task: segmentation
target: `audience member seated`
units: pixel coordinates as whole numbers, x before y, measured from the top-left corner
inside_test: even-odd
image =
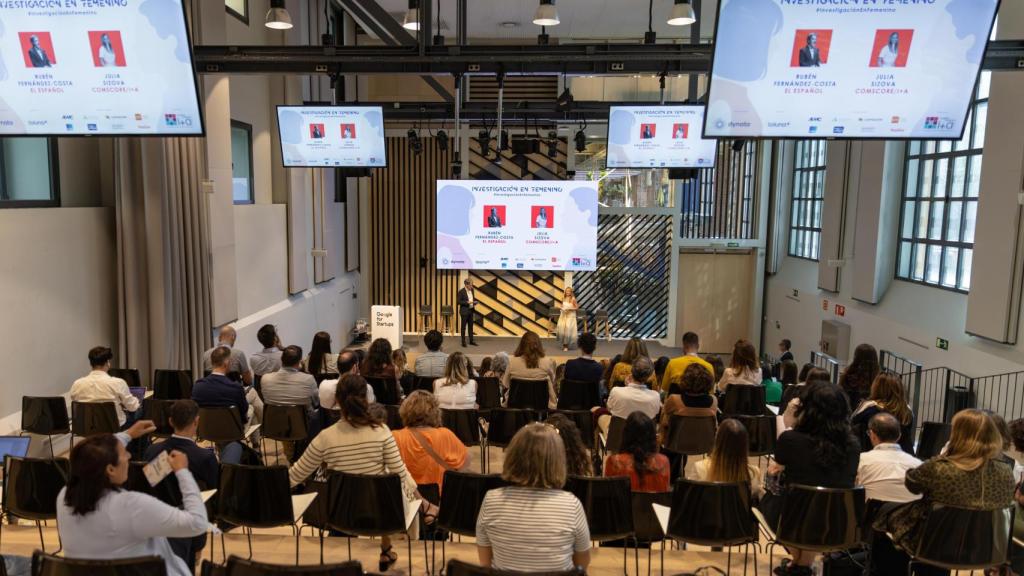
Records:
[[[1002,453],[1000,459],[1013,469],[1014,482],[1019,482],[1024,474],[1024,470],[1014,457],[1014,453],[1011,430],[1002,416],[990,410],[985,410],[986,414],[989,415],[999,432],[1002,439]]]
[[[88,354],[89,360],[92,370],[88,375],[78,379],[72,385],[69,396],[72,402],[112,402],[115,407],[119,424],[123,427],[127,421],[127,413],[133,415],[140,407],[140,403],[137,397],[132,394],[126,382],[122,378],[111,377],[108,373],[111,367],[111,362],[113,354],[109,347],[99,346],[91,349]]]
[[[403,461],[416,484],[436,484],[442,488],[444,472],[448,470],[462,470],[469,466],[470,461],[466,447],[450,429],[441,426],[441,412],[437,399],[429,392],[422,390],[415,390],[404,400],[399,409],[399,414],[404,428],[392,432]]]
[[[599,388],[604,369],[601,364],[592,358],[597,344],[597,340],[594,334],[587,332],[579,336],[577,343],[581,353],[580,357],[566,361],[563,376],[565,380],[592,383]]]
[[[331,337],[329,333],[321,331],[315,334],[313,340],[310,351],[304,362],[303,369],[307,372],[314,375],[319,374],[336,374],[340,372],[337,366],[337,356],[331,353]]]
[[[921,461],[901,448],[899,441],[901,436],[901,425],[896,416],[888,412],[876,412],[868,422],[867,429],[872,449],[861,454],[857,472],[856,485],[864,486],[867,499],[882,502],[906,503],[919,499],[920,496],[912,493],[907,489],[905,481],[907,472],[921,465]]]
[[[265,324],[257,331],[257,339],[263,347],[262,351],[252,355],[249,360],[250,366],[255,376],[261,376],[281,369],[281,358],[283,347],[276,331],[276,327],[270,324]]]
[[[66,487],[60,491],[57,501],[57,524],[65,558],[107,560],[157,555],[164,559],[168,576],[191,576],[187,563],[177,556],[167,538],[192,538],[204,534],[210,527],[198,485],[189,469],[188,457],[182,451],[172,450],[169,455],[169,462],[177,480],[183,499],[183,510],[169,505],[149,495],[121,489],[128,478],[130,456],[125,447],[129,441],[153,432],[156,428],[151,421],[139,421],[126,431],[115,435],[101,434],[88,437],[72,449],[70,456],[70,472]]]
[[[577,567],[585,570],[590,562],[590,534],[582,505],[576,497],[563,489],[567,476],[563,443],[557,431],[551,427],[537,423],[524,426],[513,438],[505,453],[502,476],[508,486],[487,491],[477,518],[476,535],[480,565],[501,570],[529,572],[567,571]]]
[[[481,366],[482,376],[490,378],[496,378],[500,381],[503,380],[505,372],[507,371],[510,359],[508,354],[505,352],[499,352],[491,357],[491,363],[489,367]]]
[[[185,399],[176,401],[171,405],[169,420],[174,431],[173,435],[162,442],[152,445],[146,450],[144,460],[150,462],[163,452],[177,451],[187,456],[188,468],[201,490],[216,489],[219,485],[219,462],[214,450],[198,446],[195,441],[199,419],[198,412],[198,405],[192,400]],[[194,572],[198,557],[206,544],[206,532],[191,538],[181,538],[169,537],[168,541],[175,554],[183,560],[190,567],[190,574]],[[241,461],[243,450],[241,444],[232,442],[222,447],[220,454],[221,461],[236,464]]]
[[[710,373],[703,367],[695,363],[691,363],[682,375],[681,382],[673,382],[668,390],[668,394],[661,412],[661,417],[659,427],[659,438],[666,438],[670,425],[672,416],[713,417],[718,415],[717,399],[712,393],[714,386],[714,382]]]
[[[468,368],[468,361],[465,355],[460,352],[455,352],[448,356],[443,377],[434,381],[433,390],[439,404],[446,409],[472,409],[476,407],[477,382],[469,377]]]
[[[778,360],[780,364],[787,361],[794,362],[795,366],[795,359],[791,351],[792,343],[790,339],[782,339],[779,343],[778,349],[780,353]]]
[[[1013,421],[1009,425],[1011,441],[1011,448],[1009,452],[1016,462],[1015,471],[1018,466],[1024,466],[1024,417]],[[1019,482],[1024,481],[1024,478],[1018,476],[1017,481]]]
[[[233,381],[227,376],[230,366],[232,350],[224,345],[213,349],[210,355],[210,361],[213,371],[207,376],[198,380],[192,388],[192,398],[199,406],[204,408],[236,406],[244,420],[249,417],[249,405],[244,388],[240,382]]]
[[[487,356],[483,359],[479,368],[479,372],[482,377],[486,377],[490,373],[492,372],[492,357]]]
[[[682,342],[683,356],[678,357],[670,360],[666,368],[661,384],[661,390],[669,390],[672,382],[678,382],[682,377],[688,366],[692,364],[696,364],[705,368],[712,377],[717,381],[716,373],[712,365],[707,361],[698,356],[700,345],[699,338],[697,334],[693,332],[687,332],[683,335]]]
[[[408,394],[414,388],[416,376],[415,373],[408,369],[408,358],[406,352],[400,348],[392,351],[392,363],[395,365],[402,391],[403,396]]]
[[[1002,439],[995,424],[987,414],[978,409],[967,409],[957,413],[953,419],[950,437],[945,454],[934,457],[906,473],[906,487],[911,493],[922,495],[921,499],[893,509],[876,520],[875,528],[889,533],[897,546],[906,551],[915,551],[932,506],[936,504],[979,510],[993,510],[1008,507],[1013,503],[1014,485],[1011,467],[1001,461]]]
[[[630,476],[632,492],[665,492],[669,490],[670,478],[670,462],[666,456],[658,453],[656,428],[654,421],[640,411],[630,414],[626,421],[618,453],[607,457],[604,464],[604,477]]]
[[[611,387],[611,377],[615,367],[621,359],[622,354],[617,354],[610,359],[606,359],[601,361],[604,370],[601,382],[604,393],[602,397],[606,397]]]
[[[612,388],[607,401],[607,409],[610,415],[603,415],[598,418],[598,425],[601,431],[607,431],[612,417],[626,418],[635,411],[639,411],[653,420],[661,410],[661,399],[659,393],[649,388],[644,383],[649,381],[653,371],[653,365],[648,357],[639,357],[632,363],[632,369],[625,386]]]
[[[764,492],[760,468],[750,463],[748,455],[749,445],[748,432],[739,420],[729,418],[719,424],[713,449],[708,458],[697,461],[694,465],[695,480],[717,482],[745,483],[749,485],[751,495],[755,500],[760,498]]]
[[[394,382],[400,400],[402,395],[399,383],[399,373],[392,361],[392,348],[389,341],[383,338],[376,338],[370,345],[366,358],[359,367],[359,374],[365,378],[371,378],[382,379]]]
[[[725,370],[725,366],[721,357],[716,354],[711,354],[704,357],[705,361],[712,366],[713,372],[713,377],[717,389],[717,384],[724,374]]]
[[[264,402],[268,404],[283,405],[299,405],[304,406],[309,414],[313,413],[319,405],[318,388],[314,377],[306,372],[301,371],[302,350],[299,346],[291,345],[285,348],[281,356],[282,367],[277,371],[263,376],[261,385]]]
[[[404,495],[409,504],[420,498],[416,484],[405,466],[394,437],[388,427],[380,420],[371,415],[367,397],[368,384],[361,375],[346,374],[338,381],[336,398],[341,414],[340,420],[335,424],[322,430],[311,442],[301,457],[289,470],[290,481],[293,487],[305,481],[316,472],[322,469],[358,474],[373,475],[396,474],[401,477]],[[392,551],[390,536],[381,536],[380,572],[384,572],[398,560],[398,554]],[[436,508],[425,501],[420,510],[427,524],[432,524],[436,516]],[[390,349],[387,359],[390,363]]]
[[[762,381],[761,367],[753,344],[746,340],[740,339],[734,346],[730,366],[725,371],[717,386],[720,393],[724,394],[730,385],[759,385]]]
[[[857,407],[863,399],[869,396],[871,387],[875,379],[881,371],[878,354],[875,348],[868,344],[860,344],[855,350],[853,359],[840,375],[839,384],[848,396],[851,407]]]
[[[416,358],[415,365],[415,372],[417,376],[422,377],[441,378],[445,373],[446,364],[448,359],[448,354],[440,350],[443,344],[443,336],[438,330],[430,330],[424,336],[423,342],[427,348],[427,352],[421,354]]]
[[[898,375],[886,373],[880,373],[875,379],[871,387],[869,397],[865,399],[855,411],[851,418],[851,426],[861,443],[862,451],[872,450],[874,445],[869,438],[868,431],[868,422],[878,413],[885,412],[895,416],[901,428],[900,446],[906,453],[913,454],[913,413],[906,400],[904,389],[901,379]]]
[[[527,331],[522,336],[513,356],[509,361],[509,366],[503,376],[502,383],[503,388],[508,389],[511,379],[532,380],[547,380],[549,393],[549,409],[555,409],[557,405],[557,394],[554,387],[555,381],[556,364],[553,359],[545,357],[545,353],[539,336],[531,331]]]
[[[616,387],[625,385],[632,368],[632,364],[640,357],[649,357],[646,345],[638,338],[631,338],[627,343],[624,351],[619,360],[614,367],[610,379],[610,389]],[[659,386],[652,366],[652,371],[649,380],[645,382],[652,390],[658,390]]]
[[[555,428],[559,433],[565,448],[566,469],[568,475],[589,477],[594,475],[593,466],[587,449],[582,439],[581,432],[574,422],[563,414],[555,413],[549,416],[544,423]]]
[[[808,383],[802,392],[794,429],[783,432],[777,440],[775,459],[769,465],[768,474],[777,480],[776,484],[796,484],[837,488],[853,488],[856,477],[860,454],[860,443],[851,432],[849,424],[850,409],[843,390],[831,384]],[[780,574],[809,576],[816,553],[791,548],[792,561]],[[759,508],[771,526],[777,526],[782,496],[775,492],[769,492],[763,497]]]
[[[237,374],[245,385],[250,386],[253,381],[253,373],[249,365],[246,354],[240,349],[234,348],[237,337],[235,329],[229,325],[224,325],[219,331],[217,344],[212,348],[204,352],[203,361],[203,372],[212,372],[215,366],[212,361],[212,352],[219,347],[225,347],[231,352],[226,374]]]
[[[336,366],[340,373],[338,379],[323,380],[320,384],[318,390],[319,402],[322,409],[327,410],[337,411],[338,407],[336,397],[337,386],[340,379],[346,375],[359,375],[359,356],[353,351],[343,351],[337,357],[337,361]],[[369,405],[377,402],[372,388],[367,386],[367,401]]]
[[[795,426],[797,409],[800,404],[800,395],[805,389],[806,385],[814,383],[831,384],[831,379],[829,373],[823,369],[812,366],[797,385],[789,393],[784,396],[780,405],[783,416],[784,425],[786,429],[791,429]]]

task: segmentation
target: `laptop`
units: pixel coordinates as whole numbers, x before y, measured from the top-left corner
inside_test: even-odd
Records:
[[[31,438],[28,436],[0,436],[0,463],[4,460],[7,455],[18,457],[25,457],[28,451]]]
[[[143,403],[147,389],[144,387],[128,387],[131,394],[137,398],[141,405]]]

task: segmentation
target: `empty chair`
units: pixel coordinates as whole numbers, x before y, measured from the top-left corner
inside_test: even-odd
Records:
[[[559,391],[557,407],[561,410],[587,410],[600,405],[600,397],[597,383],[572,380],[564,380]]]
[[[51,458],[55,458],[53,447],[53,436],[67,434],[71,432],[70,420],[65,399],[59,396],[55,397],[40,397],[22,396],[22,411],[21,428],[23,432],[47,436],[51,454]]]
[[[500,407],[501,400],[500,383],[497,377],[480,377],[476,379],[477,383],[477,398],[478,410],[483,413],[488,413],[491,409]]]
[[[443,305],[440,309],[444,325],[443,330],[443,334],[450,334],[452,333],[451,329],[454,316],[454,308],[450,305]]]
[[[560,409],[551,412],[561,414],[565,416],[575,424],[579,431],[584,445],[589,449],[593,449],[595,440],[595,430],[593,414],[590,410],[564,410]]]
[[[266,461],[265,439],[281,442],[299,442],[309,438],[307,414],[305,406],[299,405],[292,405],[288,406],[268,404],[264,406],[260,440],[264,461]]]
[[[312,495],[291,496],[288,469],[284,466],[252,466],[223,463],[221,467],[217,501],[217,519],[233,526],[249,528],[266,528],[288,526],[294,529],[296,536],[296,565],[299,561],[299,531],[296,525],[312,499]],[[250,559],[252,555],[251,530],[246,530]]]
[[[447,568],[445,574],[448,576],[582,576],[586,572],[576,569],[563,572],[545,572],[541,573],[517,572],[504,571],[465,562],[454,559],[447,563]]]
[[[632,536],[634,532],[632,509],[631,482],[628,477],[593,478],[576,476],[569,476],[565,489],[575,495],[581,502],[587,519],[591,540],[600,542],[623,539]],[[623,546],[623,567],[626,571],[626,548]]]
[[[661,542],[660,553],[661,570],[657,574],[664,574],[664,556],[666,535],[653,509],[653,505],[657,504],[667,508],[671,507],[672,497],[672,492],[633,492],[631,498],[634,529],[633,541],[637,546],[635,553],[638,563],[639,544],[648,544],[648,574],[651,574],[651,549],[655,542]],[[639,567],[636,572],[639,574]]]
[[[528,380],[514,378],[510,379],[509,388],[508,407],[513,408],[536,410],[542,412],[548,410],[549,393],[547,380]]]
[[[777,528],[773,527],[774,531],[769,546],[769,560],[771,565],[773,551],[776,544],[808,551],[822,553],[851,549],[865,542],[862,524],[865,517],[865,494],[863,486],[850,489],[830,488],[788,484],[783,497]]]
[[[758,385],[729,385],[721,401],[720,409],[723,414],[727,416],[741,415],[758,416],[765,415],[767,407],[765,397],[765,387]]]
[[[453,471],[446,471],[444,475],[445,490],[442,494],[436,522],[438,527],[460,536],[475,537],[477,517],[487,491],[507,485],[499,475],[490,475]],[[442,565],[446,559],[444,542],[442,540]]]
[[[153,393],[153,397],[159,399],[167,399],[171,400],[191,398],[191,391],[193,382],[191,371],[185,370],[155,369],[152,385]]]
[[[428,304],[421,304],[418,309],[418,315],[421,320],[422,324],[421,328],[423,332],[426,332],[433,314],[432,306]]]
[[[926,564],[953,571],[981,570],[1005,564],[1008,559],[1009,545],[1013,522],[1014,507],[992,510],[974,510],[937,504],[933,504],[927,516],[921,538],[908,566],[908,574],[912,574],[914,564]]]
[[[595,310],[594,317],[594,331],[595,335],[599,335],[603,326],[604,329],[605,339],[610,341],[611,339],[610,332],[611,334],[610,325],[609,314],[606,310]]]
[[[433,392],[433,384],[436,379],[432,377],[416,376],[414,386],[414,390],[424,390],[429,392]]]
[[[262,563],[231,556],[227,561],[224,576],[277,576],[281,575],[296,576],[363,576],[363,571],[361,563],[357,561],[351,561],[335,564],[322,564],[306,566],[296,566]]]
[[[748,450],[749,456],[766,456],[774,453],[777,436],[777,420],[775,416],[737,416],[736,419],[744,425],[748,433]]]
[[[731,574],[731,547],[741,545],[745,546],[745,554],[749,552],[749,545],[758,542],[757,522],[751,511],[751,498],[748,483],[703,482],[680,479],[674,487],[668,527],[668,536],[681,542],[707,546],[721,546],[730,547],[727,559],[726,574]],[[757,562],[757,548],[755,545],[754,561],[755,567]],[[746,555],[743,569],[746,571]]]
[[[613,454],[618,452],[621,445],[623,432],[625,428],[626,419],[613,416],[610,421],[606,435],[604,439],[604,450],[606,454]]]
[[[701,417],[674,415],[669,419],[669,429],[663,441],[664,449],[678,454],[689,455],[700,455],[710,453],[713,447],[717,430],[717,419],[713,416],[705,416]]]
[[[398,405],[400,402],[399,386],[396,380],[389,378],[383,378],[365,377],[366,382],[373,390],[376,402],[383,404]]]
[[[4,474],[2,512],[9,518],[13,517],[25,519],[35,523],[39,532],[41,548],[45,553],[45,543],[40,522],[57,519],[56,510],[58,493],[64,488],[70,469],[68,459],[41,459],[6,456],[3,465]],[[0,522],[0,536],[2,536],[2,522]]]
[[[923,461],[938,455],[949,440],[952,428],[951,424],[938,422],[923,422],[916,451],[917,457]]]
[[[169,423],[170,409],[175,400],[163,400],[152,398],[147,398],[144,402],[144,417],[154,422],[156,429],[151,435],[155,437],[169,437],[174,433],[173,426]]]
[[[197,435],[202,440],[219,444],[243,440],[245,436],[245,427],[237,407],[231,406],[229,407],[208,407],[199,409],[199,420]]]
[[[441,409],[442,426],[452,431],[466,447],[480,446],[481,450],[481,467],[485,459],[485,443],[481,441],[481,429],[478,411],[474,409]]]
[[[121,430],[114,402],[72,402],[72,446],[75,435],[82,437],[106,433],[115,433]]]
[[[166,576],[165,560],[158,556],[150,556],[126,559],[106,560],[92,560],[72,559],[50,555],[36,550],[32,557],[32,576]]]
[[[129,387],[143,387],[139,370],[134,368],[110,368],[108,371],[108,376],[116,378],[120,378],[126,382]]]

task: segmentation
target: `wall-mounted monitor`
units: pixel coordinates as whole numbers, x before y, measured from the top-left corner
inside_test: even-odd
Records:
[[[611,106],[609,112],[606,166],[610,168],[701,168],[714,166],[717,141],[702,138],[705,106],[691,105],[661,105],[657,106]]]
[[[1000,0],[846,0],[842,2],[801,0],[720,0],[704,136],[722,138],[960,139]]]
[[[203,121],[182,0],[132,0],[121,2],[6,2],[0,17],[0,136],[30,135],[35,136],[161,135],[172,136],[203,135]]]
[[[437,184],[437,245],[436,264],[438,269],[591,271],[596,269],[597,225],[598,215],[597,182],[572,181],[439,180]]]
[[[327,167],[382,168],[387,166],[383,114],[381,106],[277,106],[277,114],[283,163],[285,167]]]

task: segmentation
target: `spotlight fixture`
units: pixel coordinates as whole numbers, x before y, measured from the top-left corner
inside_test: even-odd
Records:
[[[746,140],[740,139],[732,141],[731,147],[732,151],[738,153],[742,151],[745,145]]]
[[[499,151],[508,150],[510,147],[510,141],[509,134],[507,130],[502,130],[500,133]]]
[[[418,134],[414,128],[410,128],[407,133],[408,144],[409,148],[413,153],[417,155],[421,153],[423,149],[422,142]]]
[[[697,20],[694,10],[689,0],[676,0],[670,14],[667,24],[673,26],[684,26],[694,24]]]
[[[437,145],[439,150],[444,151],[448,150],[449,137],[446,132],[442,129],[437,132],[436,137]]]
[[[548,132],[547,149],[547,156],[550,158],[557,158],[558,152],[558,145],[557,132],[553,131]]]
[[[582,129],[577,131],[574,137],[575,144],[575,148],[577,152],[585,152],[587,148],[586,137]]]
[[[556,111],[561,112],[566,112],[570,110],[574,102],[573,96],[569,88],[567,86],[556,100]]]
[[[561,23],[555,5],[555,0],[540,0],[539,5],[535,13],[533,20],[533,24],[540,26],[555,26]]]
[[[489,130],[480,130],[478,133],[477,139],[480,149],[480,153],[484,158],[488,157],[490,148],[491,138]]]
[[[287,30],[293,27],[291,16],[285,6],[285,0],[270,0],[270,6],[265,17],[265,27],[277,30]]]
[[[402,27],[411,31],[419,31],[420,27],[419,6],[419,0],[408,0],[408,8],[403,20]]]

